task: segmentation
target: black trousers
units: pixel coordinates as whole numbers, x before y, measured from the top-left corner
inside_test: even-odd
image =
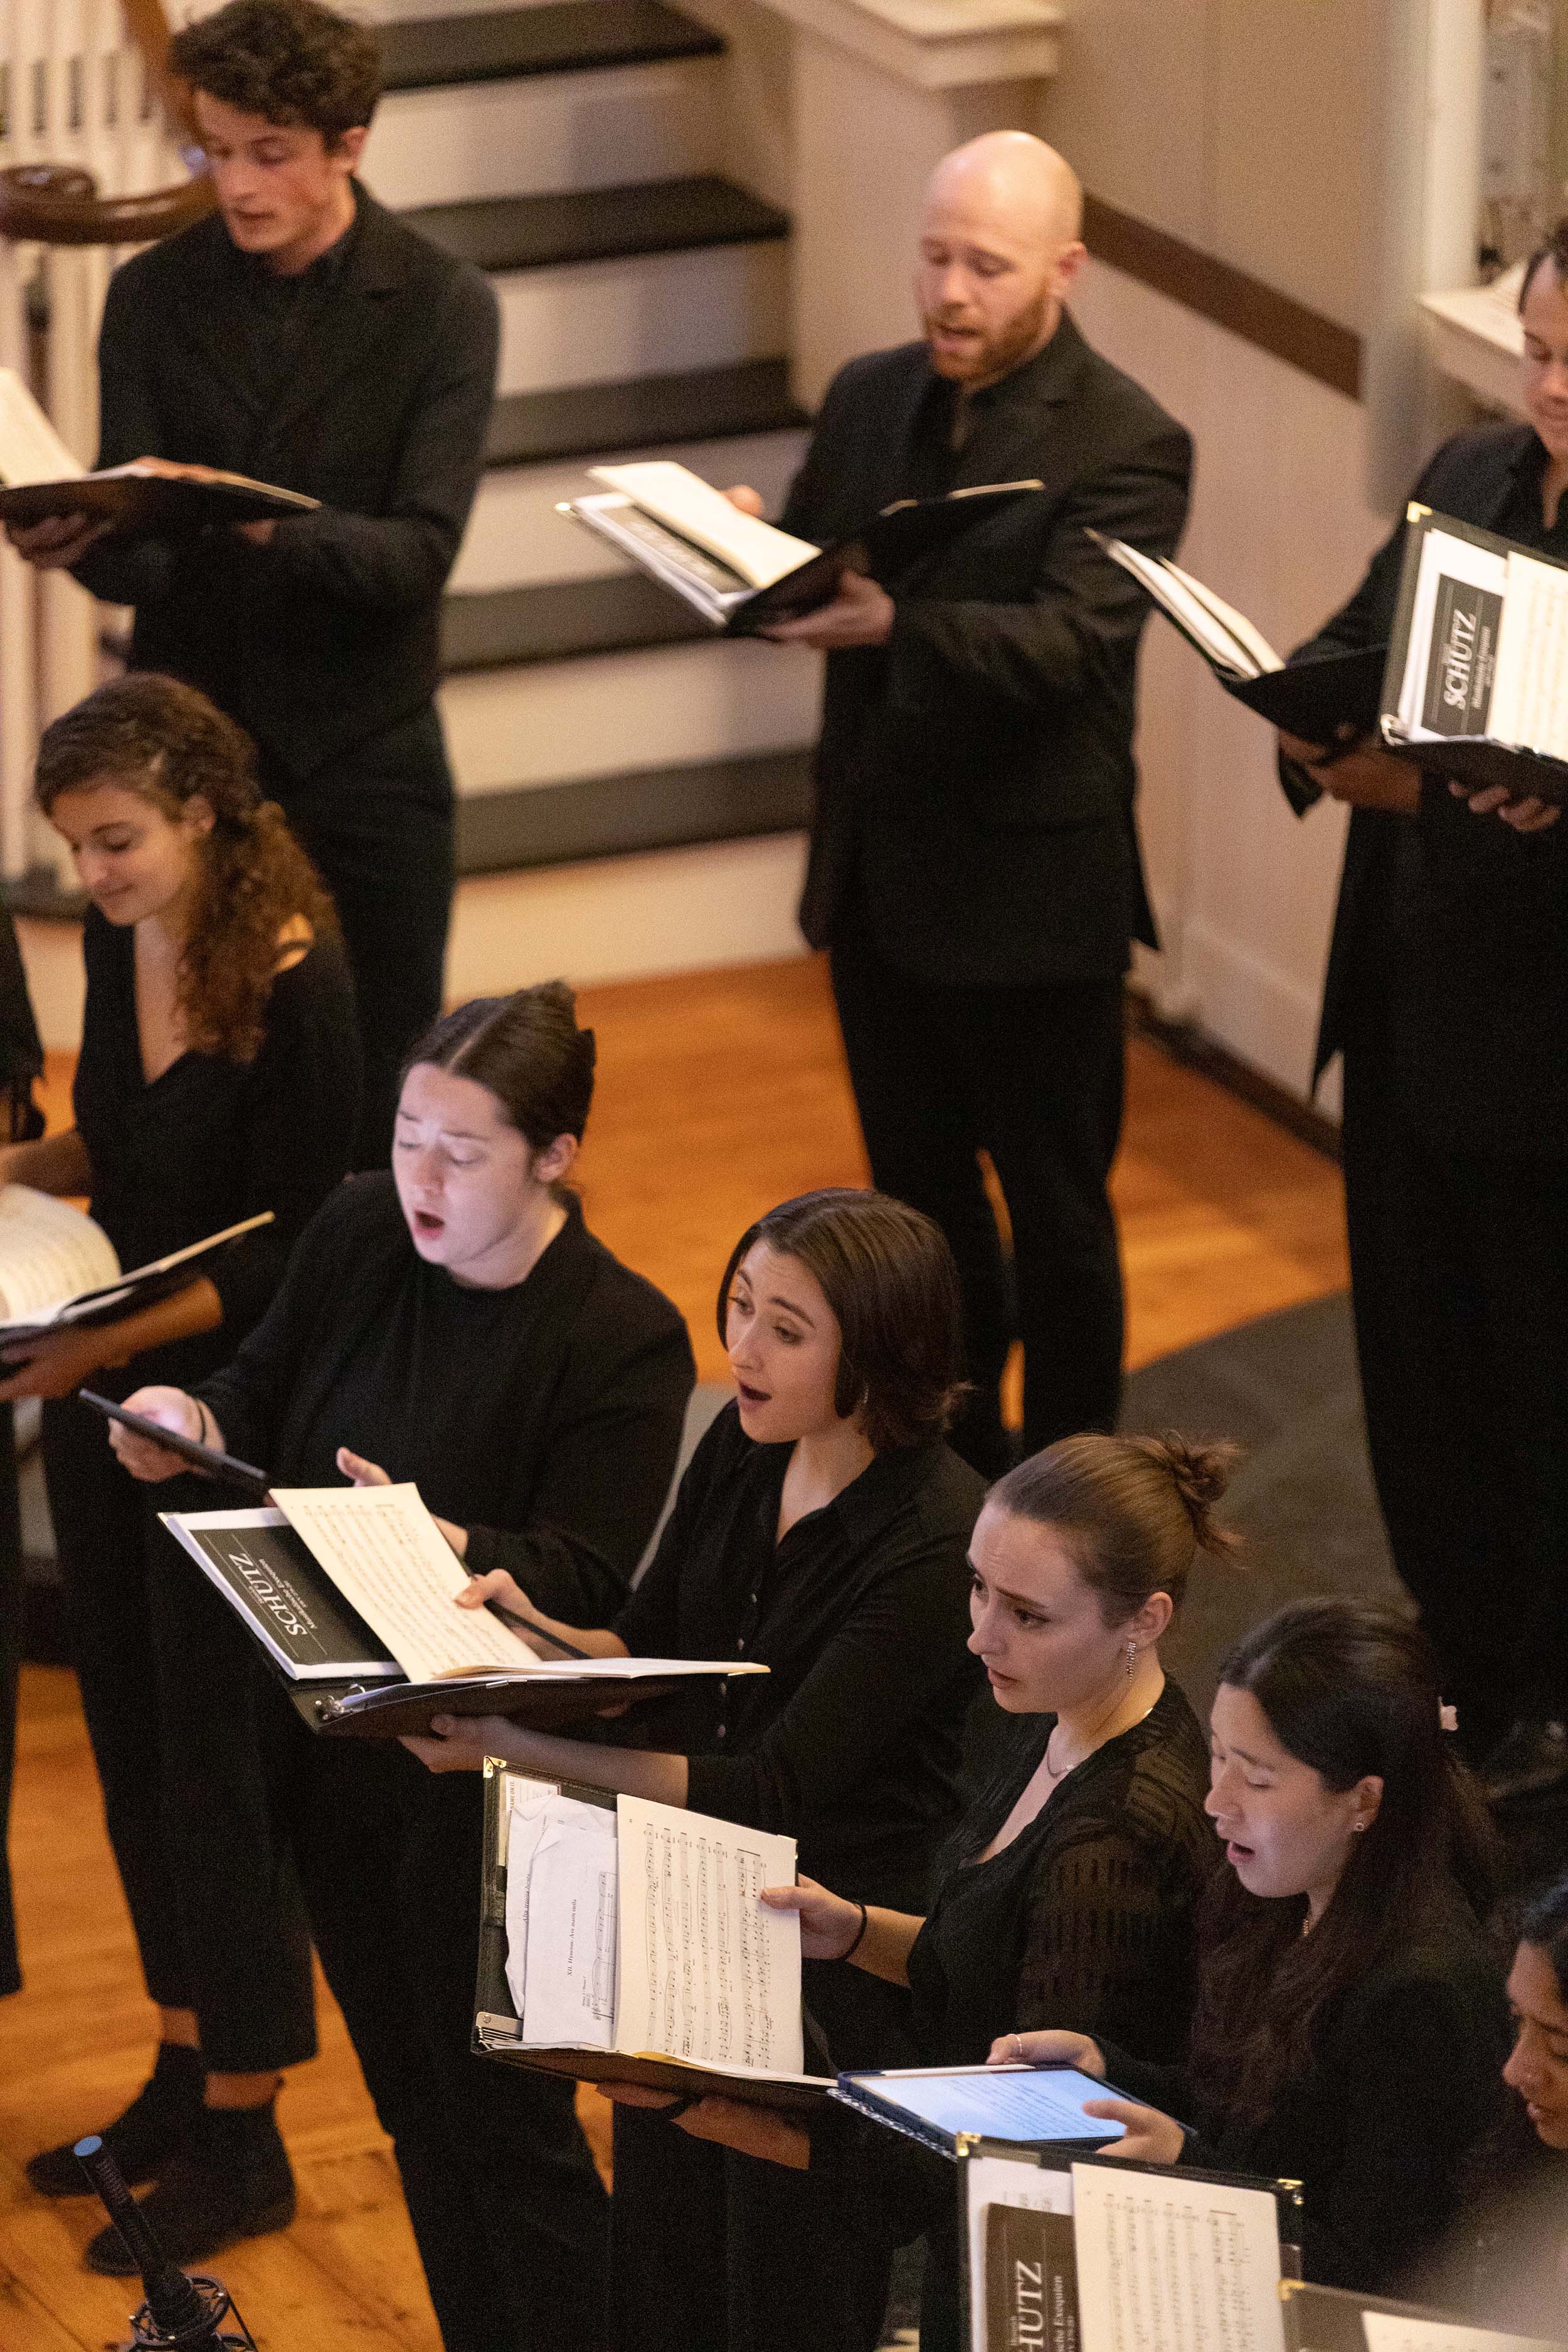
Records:
[[[363,1064],[363,1088],[354,1168],[384,1168],[389,1158],[399,1070],[409,1047],[441,1010],[445,951],[455,882],[453,789],[437,718],[433,709],[356,752],[301,790],[271,774],[268,780],[334,898],[354,980]]]
[[[876,2201],[852,2157],[853,2137],[825,2133],[814,2141],[810,2168],[797,2171],[694,2139],[655,2111],[616,2108],[609,2343],[613,2352],[874,2352],[885,2310],[892,2252]]]
[[[574,2112],[573,2084],[473,2055],[470,2045],[479,1943],[483,1789],[478,1774],[432,1776],[395,1743],[323,1738],[306,1730],[283,1692],[271,1685],[263,1694],[275,1755],[279,1825],[293,1851],[322,1969],[342,2010],[381,2123],[393,2139],[407,2206],[447,2352],[596,2352],[601,2341],[608,2205]]]
[[[25,1627],[25,1598],[19,1508],[12,1407],[0,1405],[0,1996],[19,1990],[21,1979],[8,1851],[8,1832],[14,1769],[18,1682]]]
[[[1123,1311],[1117,1236],[1106,1184],[1119,1139],[1123,1098],[1123,1008],[1121,979],[1012,988],[943,987],[906,976],[879,956],[862,917],[849,917],[833,940],[831,982],[874,1183],[931,1217],[950,1241],[963,1284],[969,1373],[977,1391],[952,1440],[985,1475],[995,1475],[1008,1462],[996,1388],[1015,1333],[1024,1343],[1026,1453],[1073,1432],[1113,1427],[1120,1403]],[[1004,1193],[1012,1230],[1011,1271],[977,1161],[988,1152]]]
[[[1396,1568],[1417,1601],[1443,1667],[1447,1696],[1458,1706],[1465,1750],[1479,1759],[1518,1716],[1568,1717],[1568,1161],[1449,1151],[1422,1139],[1405,1112],[1397,1075],[1380,1052],[1357,1048],[1345,1054],[1343,1148],[1355,1327],[1372,1465]]]
[[[149,1997],[161,2006],[195,2011],[205,2063],[218,2072],[264,2072],[310,2057],[316,2046],[309,1936],[290,1851],[277,1832],[276,1760],[262,1736],[261,1688],[249,1635],[157,1519],[147,1495],[115,1462],[99,1418],[71,1400],[44,1407],[44,1458],[72,1649],[114,1855],[130,1910]],[[214,1490],[196,1480],[173,1480],[156,1490],[158,1507],[211,1508]]]

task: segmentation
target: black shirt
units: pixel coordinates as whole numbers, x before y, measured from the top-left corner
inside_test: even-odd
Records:
[[[272,983],[261,1047],[248,1065],[188,1050],[149,1086],[144,1077],[136,1012],[133,932],[89,909],[83,937],[87,985],[81,1046],[73,1084],[73,1109],[91,1168],[91,1213],[109,1236],[125,1270],[142,1265],[268,1209],[276,1221],[216,1259],[208,1271],[223,1302],[220,1328],[142,1355],[117,1375],[119,1394],[154,1380],[183,1385],[227,1357],[263,1312],[304,1225],[349,1166],[358,1107],[360,1057],[352,983],[340,943],[323,938]]]
[[[236,297],[231,352],[237,370],[258,409],[268,407],[290,376],[311,333],[336,294],[358,232],[358,213],[341,236],[302,271],[284,275],[269,268],[262,256],[246,254],[229,243],[229,273]]]
[[[339,1484],[335,1450],[343,1444],[417,1487],[431,1510],[470,1529],[467,1563],[476,1573],[508,1568],[540,1608],[577,1623],[600,1623],[619,1602],[669,1485],[695,1370],[683,1320],[668,1298],[622,1265],[585,1230],[577,1203],[524,1281],[497,1291],[467,1288],[417,1255],[388,1174],[375,1173],[340,1186],[302,1236],[273,1307],[232,1362],[200,1390],[234,1452],[268,1468],[279,1484]]]
[[[997,2037],[1014,2030],[1055,2027],[1114,2037],[1149,2058],[1174,2060],[1184,2051],[1194,1990],[1194,1940],[1197,1896],[1215,1857],[1215,1840],[1202,1807],[1209,1779],[1207,1743],[1182,1691],[1170,1681],[1144,1721],[1098,1749],[1066,1775],[1035,1820],[994,1856],[979,1861],[1044,1756],[1057,1719],[1053,1714],[1019,1720],[1009,1760],[952,1843],[957,1853],[909,1957],[921,2053],[933,2065],[980,2062]]]
[[[984,1482],[942,1443],[882,1454],[826,1507],[800,1519],[778,1543],[775,1532],[790,1445],[761,1445],[745,1437],[733,1405],[718,1416],[691,1461],[654,1561],[613,1626],[633,1654],[745,1659],[767,1664],[770,1675],[721,1685],[705,1724],[680,1742],[690,1757],[689,1801],[693,1810],[796,1837],[802,1871],[853,1898],[923,1910],[931,1854],[956,1817],[960,1737],[977,1668],[967,1652],[968,1541],[984,1494]]]
[[[1303,2270],[1310,2281],[1371,2293],[1398,2293],[1411,2266],[1458,2218],[1468,2154],[1495,2125],[1505,2100],[1500,2073],[1511,2043],[1501,1975],[1473,1916],[1455,1888],[1424,1922],[1411,1922],[1406,1943],[1324,2006],[1315,2023],[1309,2070],[1282,2087],[1269,2113],[1255,2121],[1226,2114],[1212,2095],[1178,2068],[1147,2063],[1107,2042],[1101,2043],[1108,2076],[1128,2093],[1193,2126],[1181,2158],[1184,2164],[1300,2180],[1303,2187]]]

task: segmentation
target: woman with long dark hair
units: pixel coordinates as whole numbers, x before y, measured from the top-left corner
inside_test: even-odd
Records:
[[[160,2029],[153,2078],[104,2136],[133,2183],[183,2167],[189,2204],[252,2151],[266,2179],[247,2211],[252,2227],[279,2226],[292,2211],[292,2180],[271,2114],[278,2069],[315,2051],[309,1941],[297,1902],[237,1832],[227,1843],[226,1906],[248,1942],[251,1981],[210,1993],[182,1924],[182,1863],[171,1843],[166,1807],[171,1741],[205,1740],[216,1813],[227,1780],[246,1777],[252,1738],[247,1643],[109,1452],[101,1422],[73,1398],[86,1379],[121,1397],[142,1382],[195,1380],[228,1358],[268,1307],[297,1235],[350,1165],[360,1077],[353,991],[331,904],[277,807],[260,795],[250,740],[200,694],[172,678],[142,673],[107,684],[50,725],[38,746],[36,799],[71,849],[89,900],[83,937],[87,987],[71,1130],[0,1151],[0,1177],[57,1194],[85,1193],[125,1268],[153,1261],[265,1210],[274,1218],[171,1297],[110,1323],[48,1337],[11,1352],[0,1398],[44,1397],[44,1464],[79,1680],[115,1855]],[[68,2142],[30,2160],[28,2179],[46,2195],[79,2194],[85,2185]],[[193,1481],[176,1504],[210,1505],[213,1490]]]
[[[1118,2154],[1298,2179],[1305,2189],[1305,2275],[1316,2282],[1387,2293],[1455,2218],[1467,2157],[1494,2122],[1508,2033],[1501,1977],[1482,1927],[1495,1894],[1490,1824],[1442,1722],[1436,1659],[1415,1623],[1358,1602],[1319,1599],[1288,1605],[1246,1636],[1227,1656],[1211,1717],[1212,1785],[1206,1802],[1227,1859],[1204,1924],[1198,2009],[1187,2066],[1155,2068],[1110,2043],[1060,2031],[999,2038],[991,2054],[1072,2062],[1131,2095],[1089,2102],[1086,2112],[1126,2123]]]

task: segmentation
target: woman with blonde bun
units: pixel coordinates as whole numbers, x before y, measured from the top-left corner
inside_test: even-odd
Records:
[[[764,1902],[800,1913],[804,1952],[911,1988],[921,2053],[933,2065],[984,2061],[997,2036],[1071,2014],[1151,2059],[1184,2054],[1195,1989],[1194,1938],[1199,1894],[1215,1856],[1203,1806],[1208,1782],[1207,1744],[1191,1706],[1160,1664],[1159,1643],[1180,1606],[1196,1557],[1230,1551],[1236,1539],[1211,1514],[1229,1478],[1234,1448],[1088,1433],[1064,1440],[1020,1465],[992,1487],[972,1538],[971,1648],[983,1661],[996,1705],[1013,1718],[994,1779],[938,1857],[932,1906],[924,1917],[846,1899],[808,1880],[764,1893]],[[921,2352],[958,2345],[957,2252],[948,2168],[912,2160],[878,2134],[861,2151],[882,2176],[897,2236],[927,2230]],[[721,2100],[702,2100],[679,2119],[681,2127],[784,2162],[812,2164],[812,2136]]]

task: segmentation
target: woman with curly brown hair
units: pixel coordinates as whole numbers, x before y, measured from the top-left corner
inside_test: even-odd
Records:
[[[115,1853],[161,2037],[153,2078],[106,2137],[132,2183],[156,2177],[177,2156],[230,2173],[243,2147],[266,2145],[273,2226],[292,2211],[292,2182],[270,2111],[279,2069],[315,2050],[309,1942],[299,1906],[250,1830],[260,1775],[246,1637],[162,1528],[73,1391],[88,1378],[119,1396],[151,1381],[187,1384],[226,1362],[269,1303],[297,1234],[349,1167],[360,1084],[353,989],[331,902],[277,807],[260,797],[249,738],[192,688],[152,673],[108,683],[46,730],[37,762],[37,802],[70,846],[89,903],[84,928],[86,998],[69,1131],[0,1150],[0,1179],[58,1194],[85,1194],[125,1267],[149,1262],[265,1210],[274,1221],[224,1253],[182,1291],[115,1322],[12,1349],[0,1400],[45,1397],[44,1460],[81,1693]],[[186,1948],[163,1798],[172,1738],[204,1742],[214,1803],[232,1818],[230,1912],[249,1958],[225,1984]],[[68,2145],[33,2158],[27,2174],[43,2194],[74,2194],[82,2185]],[[210,1505],[214,1490],[193,1481],[190,1507]]]

